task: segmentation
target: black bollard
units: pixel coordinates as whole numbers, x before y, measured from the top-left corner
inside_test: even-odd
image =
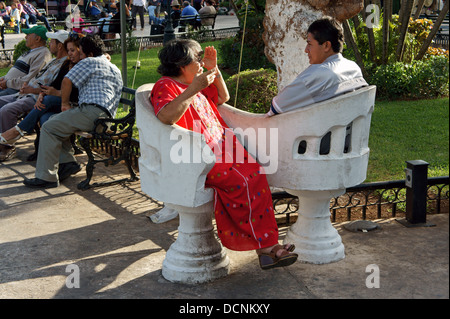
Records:
[[[407,161],[407,167],[405,171],[406,178],[405,182],[406,188],[406,217],[404,221],[398,221],[407,227],[422,226],[436,226],[431,224],[426,224],[427,199],[428,163],[421,160],[414,160],[412,161]]]

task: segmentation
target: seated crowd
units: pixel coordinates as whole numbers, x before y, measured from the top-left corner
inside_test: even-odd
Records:
[[[27,0],[13,0],[9,7],[7,6],[4,1],[0,1],[0,25],[7,23],[11,27],[12,27],[15,33],[20,33],[20,29],[21,25],[24,25],[26,29],[30,29],[30,24],[36,24],[38,20],[42,22],[45,26],[47,30],[51,32],[52,28],[46,16],[40,13],[32,4],[27,2]]]
[[[74,156],[71,137],[75,131],[88,131],[93,129],[94,121],[100,117],[114,117],[118,106],[123,85],[120,71],[111,61],[99,36],[86,36],[77,33],[61,30],[57,32],[47,32],[43,26],[37,26],[25,31],[26,35],[26,45],[30,50],[22,55],[10,70],[0,81],[3,85],[0,91],[0,161],[6,161],[16,156],[15,142],[27,133],[31,133],[40,124],[40,133],[37,148],[36,177],[32,179],[25,179],[24,184],[28,187],[57,187],[60,181],[82,170]],[[49,49],[46,48],[46,40],[50,38]],[[26,115],[18,124],[19,117]]]
[[[194,29],[197,29],[201,26],[212,26],[214,23],[214,17],[217,13],[214,0],[210,0],[200,1],[204,6],[199,5],[198,10],[188,1],[184,1],[181,6],[178,0],[173,0],[171,3],[170,17],[174,28],[181,26],[192,25]],[[152,5],[151,2],[148,8],[149,18],[149,24],[166,25],[168,18],[168,13],[164,11],[164,18],[160,18],[160,16],[157,5]],[[161,1],[153,1],[157,3]]]

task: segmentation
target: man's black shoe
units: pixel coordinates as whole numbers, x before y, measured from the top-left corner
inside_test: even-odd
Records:
[[[59,182],[51,182],[47,181],[37,178],[29,179],[25,178],[25,179],[23,182],[25,186],[33,188],[54,188],[59,186]]]
[[[59,165],[58,173],[59,179],[60,183],[61,182],[66,179],[72,175],[77,173],[81,170],[81,166],[76,162],[69,162],[67,163],[63,163]]]

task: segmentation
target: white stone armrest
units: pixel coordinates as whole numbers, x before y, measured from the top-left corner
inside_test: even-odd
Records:
[[[198,207],[213,200],[213,190],[205,188],[206,176],[215,163],[214,155],[206,143],[202,134],[184,129],[176,125],[165,125],[155,115],[149,97],[153,84],[147,84],[138,88],[136,94],[136,121],[139,132],[140,148],[141,154],[139,161],[141,180],[141,187],[143,191],[153,198],[168,204],[178,205],[188,207]]]

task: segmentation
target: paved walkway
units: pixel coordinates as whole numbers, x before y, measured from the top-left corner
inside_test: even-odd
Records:
[[[436,227],[406,228],[393,219],[379,222],[383,229],[365,233],[352,233],[337,225],[346,249],[346,259],[335,263],[323,265],[297,263],[289,268],[260,271],[254,252],[229,252],[231,268],[229,277],[195,287],[167,282],[161,275],[161,267],[166,252],[177,236],[178,219],[162,224],[153,224],[148,217],[160,209],[161,205],[141,192],[139,182],[84,191],[77,190],[76,184],[84,179],[84,169],[57,188],[46,190],[34,190],[23,187],[23,177],[34,178],[34,164],[24,160],[32,151],[33,136],[28,136],[17,143],[18,158],[0,164],[0,298],[161,298],[178,299],[178,304],[186,302],[182,299],[216,299],[216,305],[226,299],[263,299],[369,298],[449,298],[449,214],[429,216],[428,221],[436,224]],[[368,288],[365,283],[372,270],[368,265],[377,265],[380,275],[379,288]],[[75,268],[79,269],[80,288],[68,288],[65,281]],[[96,179],[107,179],[117,175],[100,164],[99,169],[106,175],[96,174]],[[86,163],[86,155],[79,155],[79,162]],[[281,227],[281,236],[285,235],[287,228]],[[177,307],[168,309],[169,312],[178,311]]]
[[[239,22],[236,16],[226,15],[219,15],[216,19],[215,29],[219,29],[230,28],[239,26]],[[5,36],[5,49],[13,49],[15,45],[19,42],[24,39],[25,35],[24,33],[18,34],[7,33]],[[139,37],[144,36],[150,36],[150,26],[148,23],[148,18],[146,15],[145,20],[146,26],[145,24],[144,30],[140,31],[140,23],[138,18],[137,30],[132,32],[133,36]]]

